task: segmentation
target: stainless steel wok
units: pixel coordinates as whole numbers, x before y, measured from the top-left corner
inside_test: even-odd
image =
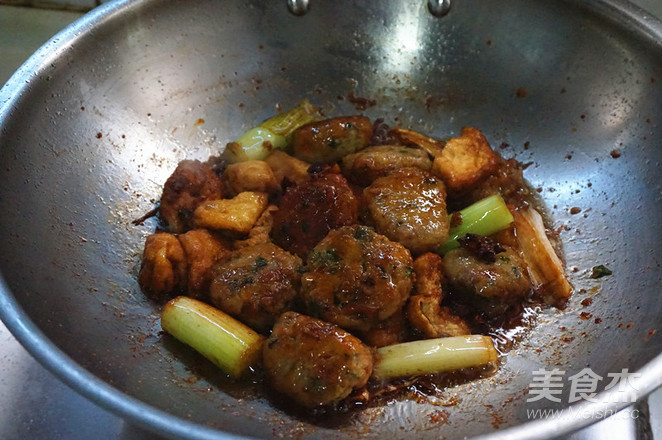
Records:
[[[195,0],[185,1],[116,1],[99,8],[58,35],[31,58],[0,91],[0,265],[0,315],[8,327],[36,358],[85,396],[147,428],[172,437],[208,438],[294,436],[322,438],[431,438],[487,435],[496,438],[555,437],[596,420],[603,413],[629,404],[579,402],[577,417],[531,421],[526,410],[568,407],[568,385],[559,404],[545,400],[526,402],[534,370],[559,368],[568,377],[587,367],[604,378],[623,369],[642,374],[634,394],[639,400],[662,383],[661,216],[662,106],[662,25],[624,1],[457,0],[448,16],[433,17],[424,1],[385,0],[374,2],[318,0],[303,17],[290,14],[284,1]],[[441,137],[457,134],[464,125],[478,126],[503,155],[531,163],[524,175],[539,189],[564,242],[568,267],[577,292],[565,313],[550,310],[505,359],[496,376],[450,389],[439,396],[441,406],[404,400],[358,411],[346,417],[311,420],[237,388],[194,354],[160,335],[158,306],[145,299],[135,282],[144,238],[155,226],[152,220],[139,227],[130,223],[153,207],[164,181],[181,158],[205,159],[250,126],[306,97],[332,115],[357,113],[347,98],[348,92],[377,101],[364,114]],[[590,268],[600,263],[612,269],[614,275],[596,280],[589,278]]]

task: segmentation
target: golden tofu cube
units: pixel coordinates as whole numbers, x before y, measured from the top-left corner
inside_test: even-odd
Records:
[[[420,148],[432,156],[435,156],[441,152],[444,146],[444,142],[440,140],[432,138],[411,130],[403,129],[399,127],[395,127],[391,130],[390,134],[396,137],[399,141],[405,145],[413,145]]]
[[[260,192],[243,192],[231,199],[223,199],[206,202],[198,206],[194,212],[193,217],[193,223],[196,228],[203,228],[215,230],[225,230],[245,234],[249,232],[257,220],[268,205],[268,194]]]
[[[271,194],[275,194],[281,189],[271,168],[267,162],[259,160],[250,160],[228,165],[222,176],[222,180],[231,195],[233,195],[248,191],[257,192],[265,192]]]
[[[283,181],[286,177],[292,182],[298,184],[306,180],[310,177],[308,171],[310,164],[287,154],[287,153],[277,150],[267,157],[266,162],[270,167],[278,183],[282,185]]]
[[[444,273],[443,259],[438,254],[429,252],[423,254],[414,260],[413,264],[413,268],[415,276],[415,284],[416,293],[420,295],[433,296],[438,296],[440,302],[443,294],[442,287],[445,280]]]
[[[434,174],[443,179],[450,191],[461,191],[472,187],[494,172],[498,166],[498,159],[496,154],[491,148],[483,134],[477,129],[470,127],[464,127],[460,137],[450,139],[440,153],[435,157],[432,170]]]

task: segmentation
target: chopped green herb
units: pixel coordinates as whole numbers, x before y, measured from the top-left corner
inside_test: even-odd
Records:
[[[355,230],[354,237],[358,240],[364,240],[370,237],[371,230],[369,227],[363,226],[357,226]]]
[[[229,281],[229,287],[234,291],[238,291],[242,286],[241,280],[235,279],[233,279]]]
[[[229,281],[229,287],[234,291],[238,291],[244,288],[245,286],[253,284],[255,280],[254,279],[251,275],[241,278],[234,278]]]
[[[599,265],[594,267],[593,266],[591,273],[590,278],[595,279],[602,278],[600,277],[611,275],[613,272],[609,269],[603,265]]]
[[[337,249],[331,248],[326,251],[327,257],[330,261],[336,262],[340,261],[340,257],[336,250]]]
[[[414,269],[411,267],[406,267],[405,270],[406,275],[408,276],[412,276],[414,273]]]
[[[339,255],[335,249],[331,248],[326,250],[317,250],[313,249],[309,255],[309,261],[311,265],[324,267],[332,273],[339,268],[339,263],[341,259]]]
[[[263,267],[267,265],[267,260],[264,258],[260,256],[255,259],[254,263],[257,268],[259,268]]]

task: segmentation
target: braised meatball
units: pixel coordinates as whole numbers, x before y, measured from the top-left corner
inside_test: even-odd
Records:
[[[382,145],[368,147],[356,153],[350,154],[346,156],[342,159],[342,167],[344,175],[353,183],[364,186],[370,185],[376,178],[385,176],[392,172],[404,167],[414,167],[429,171],[432,165],[432,161],[424,150],[417,148],[412,148],[396,145]]]
[[[170,232],[177,233],[184,232],[192,227],[191,220],[192,215],[198,205],[205,201],[218,199],[222,198],[222,184],[220,179],[211,169],[208,165],[196,160],[182,160],[173,173],[165,183],[161,199],[159,210],[161,218]]]
[[[393,240],[401,243],[415,255],[435,250],[447,240],[450,223],[447,212],[445,198],[445,188],[443,182],[428,172],[415,168],[404,168],[388,175],[377,179],[364,191],[370,213],[377,231]]]
[[[350,116],[348,117],[339,117],[305,124],[293,132],[292,145],[294,156],[304,161],[315,164],[336,162],[346,155],[366,147],[372,136],[372,123],[369,118],[362,116]]]
[[[527,271],[526,264],[512,248],[505,247],[505,251],[496,254],[494,262],[485,262],[467,249],[461,248],[448,252],[444,257],[444,265],[448,281],[458,291],[472,294],[476,294],[486,298],[507,302],[518,301],[531,292],[532,287]]]
[[[211,269],[216,262],[226,256],[229,252],[228,247],[211,233],[204,229],[194,229],[178,236],[179,240],[185,253],[188,267],[187,286],[187,296],[194,298],[203,300],[207,298],[211,279],[212,278]]]
[[[235,250],[213,267],[210,297],[212,304],[258,331],[264,331],[271,327],[280,314],[291,309],[299,288],[301,272],[301,260],[270,242]]]
[[[348,330],[368,331],[400,310],[407,300],[412,289],[413,279],[412,259],[409,251],[399,243],[393,242],[366,226],[347,226],[331,231],[309,254],[307,260],[307,271],[302,278],[301,294],[308,312],[312,315],[336,324]]]
[[[311,179],[300,184],[287,189],[280,203],[280,209],[274,214],[272,234],[274,242],[285,249],[305,258],[309,251],[333,229],[339,227],[356,223],[358,216],[358,203],[345,178],[339,174],[327,173],[313,174]]]
[[[187,261],[185,252],[180,242],[176,236],[168,233],[161,232],[148,236],[145,243],[141,268],[139,275],[139,285],[144,292],[154,299],[166,299],[181,292],[186,287],[187,277]]]
[[[373,370],[373,357],[371,351],[357,338],[332,324],[293,312],[286,312],[277,321],[270,336],[263,346],[263,363],[267,381],[274,389],[288,396],[301,405],[309,408],[335,404],[348,396],[355,389],[363,387],[367,382]]]

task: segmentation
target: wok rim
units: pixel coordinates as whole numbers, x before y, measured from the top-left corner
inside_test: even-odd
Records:
[[[84,368],[61,350],[41,331],[20,306],[0,273],[0,318],[16,339],[40,364],[73,389],[101,407],[150,431],[170,437],[182,437],[190,439],[246,439],[251,438],[221,431],[182,419],[139,400],[110,385]],[[137,6],[142,1],[130,0],[113,0],[94,9],[59,32],[34,53],[14,74],[0,90],[0,129],[11,116],[11,111],[24,92],[30,90],[30,82],[37,79],[50,63],[87,34],[92,29]],[[607,414],[612,414],[632,405],[632,402],[617,402],[609,403],[612,393],[606,391],[599,394],[600,402],[584,402],[573,406],[572,417],[539,419],[476,437],[485,440],[509,439],[550,438],[564,435],[588,426],[600,420]],[[622,20],[620,24],[627,23],[633,30],[653,38],[657,43],[662,44],[662,22],[627,0],[591,0],[583,3],[585,7]],[[636,401],[640,402],[662,385],[662,352],[637,371],[642,377],[639,389],[635,390]]]

